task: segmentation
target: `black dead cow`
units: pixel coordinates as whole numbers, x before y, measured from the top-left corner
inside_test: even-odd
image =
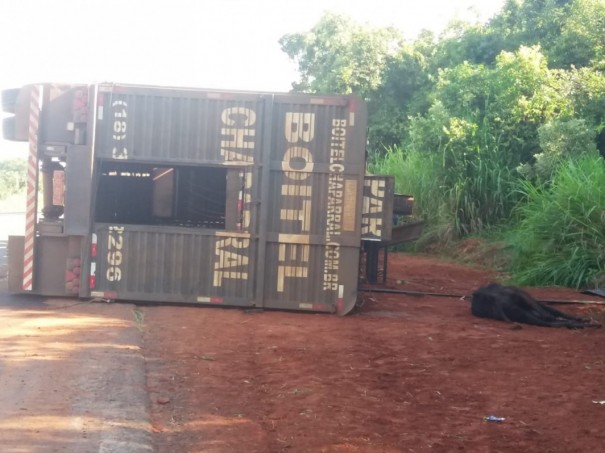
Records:
[[[471,311],[474,316],[510,322],[522,323],[540,326],[577,328],[592,327],[600,327],[600,325],[588,319],[573,316],[559,311],[543,303],[539,302],[519,288],[492,283],[477,290],[471,296]]]

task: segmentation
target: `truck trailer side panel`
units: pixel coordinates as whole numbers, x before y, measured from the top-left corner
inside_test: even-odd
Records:
[[[254,276],[255,247],[248,247],[245,255],[238,252],[234,235],[222,235],[196,229],[156,227],[133,225],[122,225],[97,224],[95,229],[96,251],[91,258],[93,269],[91,283],[91,295],[116,299],[157,301],[161,302],[210,303],[243,306],[254,305],[254,281],[247,276]],[[233,269],[228,276],[214,269],[227,264]],[[215,251],[222,248],[230,255],[220,260]]]
[[[119,85],[99,85],[96,103],[93,151],[93,223],[86,265],[90,270],[90,295],[114,298],[254,306],[279,309],[348,312],[356,301],[365,161],[366,112],[364,104],[354,96],[330,97],[172,89]]]

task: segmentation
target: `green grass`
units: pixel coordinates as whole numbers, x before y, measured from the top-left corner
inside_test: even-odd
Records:
[[[549,186],[537,187],[529,183],[521,185],[521,191],[528,201],[518,209],[519,222],[509,235],[508,240],[512,253],[512,279],[515,283],[525,285],[556,285],[579,288],[595,285],[605,273],[605,164],[601,157],[588,156],[575,161],[570,160],[561,167]]]
[[[506,242],[497,248],[507,268],[499,270],[510,272],[512,283],[531,286],[563,286],[576,288],[589,287],[605,283],[605,165],[602,158],[591,155],[564,161],[547,184],[539,185],[524,179],[513,169],[506,166],[496,151],[475,156],[462,164],[456,163],[456,168],[445,168],[435,155],[394,148],[372,162],[370,169],[373,173],[395,175],[397,192],[414,194],[416,214],[426,221],[425,234],[417,243],[417,249],[434,249],[437,243],[442,251],[454,246],[457,240],[474,235],[481,237],[501,243],[501,233]]]
[[[455,168],[445,167],[440,155],[415,151],[407,151],[401,148],[391,148],[383,155],[374,159],[369,170],[378,174],[394,175],[396,179],[396,191],[414,195],[416,213],[427,221],[426,238],[430,241],[448,242],[470,234],[476,234],[508,220],[511,211],[516,204],[518,195],[513,189],[517,183],[517,174],[502,162],[497,150],[486,151],[482,154],[472,154],[465,161],[457,162]]]

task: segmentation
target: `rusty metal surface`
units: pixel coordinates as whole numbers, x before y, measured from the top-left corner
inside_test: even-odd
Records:
[[[394,200],[393,213],[401,215],[413,215],[414,197],[410,195],[400,194],[394,194]]]
[[[69,238],[65,236],[39,236],[36,240],[37,253],[35,279],[35,287],[37,291],[42,294],[55,296],[66,295],[65,283],[66,273],[66,266],[68,251],[68,244]]]
[[[97,126],[96,131],[96,158],[102,158],[176,162],[196,164],[224,164],[229,161],[234,162],[250,163],[253,155],[260,155],[259,151],[262,122],[255,119],[263,117],[265,95],[195,90],[162,89],[151,87],[112,85],[99,87],[96,111]],[[253,112],[254,118],[246,116],[246,112]]]
[[[393,245],[401,243],[413,241],[417,239],[421,236],[424,229],[425,223],[424,221],[415,221],[417,222],[407,223],[396,226],[393,227],[392,238],[389,244]]]
[[[87,102],[88,96],[88,87],[83,85],[45,84],[45,92],[43,107],[40,122],[40,138],[45,148],[54,144],[60,145],[75,144],[76,140],[76,130],[78,126],[86,123],[88,118],[86,114],[87,109],[79,108],[78,104]]]
[[[91,158],[90,151],[86,146],[74,146],[69,148],[66,159],[65,178],[65,201],[64,230],[66,234],[84,236],[88,234],[90,226],[91,192],[92,179],[91,168]]]
[[[8,290],[12,293],[19,293],[23,292],[22,281],[23,283],[24,255],[24,236],[10,235],[8,238],[7,250],[8,262]]]
[[[94,277],[92,296],[172,302],[191,302],[347,313],[356,303],[367,119],[364,103],[354,97],[337,97],[170,89],[101,84],[97,98],[94,152],[96,204],[100,203],[97,187],[102,178],[99,172],[108,161],[125,163],[117,170],[129,175],[128,165],[156,165],[169,171],[174,166],[207,166],[228,167],[224,192],[224,221],[213,228],[136,224],[136,216],[122,217],[128,221],[112,223],[105,218],[97,220],[93,229],[98,246],[87,260]],[[162,213],[169,214],[168,205],[156,203]],[[146,178],[154,172],[139,169],[136,173]]]
[[[276,98],[273,114],[272,148],[269,165],[269,185],[267,237],[265,268],[274,270],[266,273],[265,282],[266,306],[274,308],[305,309],[345,312],[352,308],[356,297],[357,266],[360,241],[361,195],[363,181],[365,150],[355,125],[365,124],[365,111],[357,111],[360,106],[355,100],[344,98],[327,100],[323,103],[311,104],[313,98],[298,96],[282,96]]]
[[[218,236],[204,230],[161,227],[149,227],[133,225],[121,226],[97,224],[95,230],[98,240],[98,258],[96,262],[96,283],[93,293],[111,294],[112,298],[169,302],[193,302],[251,306],[254,302],[253,280],[248,277],[254,273],[254,247],[249,247],[247,256],[223,257],[223,262],[217,261],[216,250],[220,250],[227,242],[234,241],[234,237]],[[226,264],[225,259],[232,259],[229,274],[215,270],[215,263]]]

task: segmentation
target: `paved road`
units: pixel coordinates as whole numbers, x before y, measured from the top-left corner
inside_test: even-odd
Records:
[[[23,234],[23,214],[0,214],[0,329],[0,451],[8,453],[84,452],[115,453],[145,453],[154,451],[150,429],[149,400],[146,386],[145,361],[141,351],[142,337],[140,317],[135,317],[135,307],[124,304],[98,304],[72,299],[13,296],[6,292],[6,241],[9,234]]]

